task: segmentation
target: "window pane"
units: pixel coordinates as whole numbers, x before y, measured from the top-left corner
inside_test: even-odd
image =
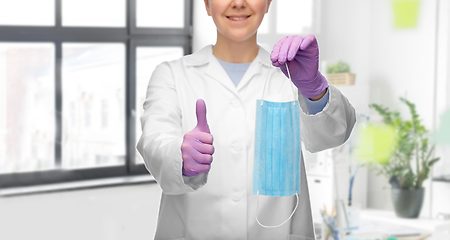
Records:
[[[278,0],[277,3],[277,34],[296,34],[303,33],[304,28],[312,28],[313,12],[313,0]]]
[[[143,113],[143,104],[146,97],[146,92],[148,83],[151,76],[156,66],[162,62],[177,59],[183,56],[183,47],[137,47],[136,52],[136,119],[136,143],[137,143],[142,133],[140,119],[140,117]],[[142,157],[136,150],[136,163],[143,163]]]
[[[126,0],[64,0],[62,3],[62,26],[100,27],[126,27]]]
[[[55,0],[0,0],[0,25],[21,25],[44,26],[51,26],[55,25]]]
[[[8,173],[46,170],[54,168],[55,122],[55,110],[54,63],[54,45],[50,43],[0,43],[0,173]]]
[[[184,28],[184,0],[163,0],[165,1],[157,0],[136,0],[136,23],[137,27],[158,28]]]
[[[80,168],[99,167],[125,164],[125,46],[121,44],[106,44],[100,43],[90,44],[86,43],[80,44],[64,43],[63,48],[62,91],[63,101],[63,153],[62,168]]]

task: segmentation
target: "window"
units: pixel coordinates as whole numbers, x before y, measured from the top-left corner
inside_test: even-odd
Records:
[[[117,166],[124,165],[126,156],[125,145],[125,79],[125,44],[121,43],[62,43],[62,50],[62,103],[63,109],[70,109],[71,104],[82,113],[75,115],[75,119],[69,119],[63,110],[62,123],[64,127],[62,137],[62,168],[96,168],[108,166]],[[114,107],[106,117],[105,109],[108,103]],[[84,116],[84,122],[78,121],[77,117]],[[105,127],[106,120],[110,122],[109,127]],[[69,122],[75,122],[75,126]]]
[[[264,18],[262,23],[258,31],[258,44],[270,52],[274,44],[280,39],[281,39],[287,35],[301,35],[305,33],[311,34],[312,33],[318,36],[320,33],[320,24],[319,17],[320,1],[308,0],[279,0],[275,1],[272,1],[269,11]]]
[[[8,0],[0,0],[0,25],[23,26],[55,26],[55,0],[16,0],[12,1]]]
[[[185,8],[184,4],[184,0],[172,0],[168,1],[152,0],[136,0],[137,7],[136,18],[136,27],[157,28],[182,28],[184,25]],[[166,17],[165,14],[170,13],[171,17]],[[158,4],[158,8],[151,7],[156,5],[154,4]]]
[[[160,1],[156,0],[20,0],[11,1],[0,0],[0,187],[4,188],[133,175],[148,174],[135,147],[141,133],[139,117],[142,113],[142,104],[145,98],[147,83],[156,65],[163,61],[175,59],[191,52],[191,0]],[[171,21],[159,21],[162,17]]]
[[[0,173],[21,172],[36,170],[46,170],[54,167],[54,152],[52,148],[55,144],[55,119],[54,76],[54,45],[50,43],[20,43],[0,42],[0,84],[1,90],[0,119],[1,146]]]
[[[64,0],[62,6],[62,26],[87,27],[126,27],[126,6],[126,0]]]

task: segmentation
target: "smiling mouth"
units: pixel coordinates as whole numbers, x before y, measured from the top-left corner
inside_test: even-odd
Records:
[[[238,16],[240,17],[234,16],[227,16],[228,19],[235,21],[244,20],[250,17],[250,15],[246,16]]]

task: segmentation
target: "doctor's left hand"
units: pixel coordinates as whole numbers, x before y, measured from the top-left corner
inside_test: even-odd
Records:
[[[285,63],[287,63],[291,79],[295,86],[299,89],[303,96],[310,98],[318,96],[328,87],[328,83],[324,76],[318,71],[319,61],[319,49],[316,37],[312,34],[305,37],[299,36],[287,36],[277,42],[274,47],[270,56],[273,66],[279,67],[284,74],[288,77],[288,75]]]
[[[202,99],[198,99],[196,103],[197,126],[193,130],[189,132],[184,135],[183,142],[181,146],[182,157],[183,163],[182,172],[184,176],[195,176],[204,173],[209,172],[211,166],[210,165],[212,161],[212,155],[214,152],[213,137],[210,133],[209,127],[207,123],[206,114],[206,107],[205,103]]]

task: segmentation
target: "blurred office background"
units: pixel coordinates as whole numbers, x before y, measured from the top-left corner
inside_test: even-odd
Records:
[[[215,43],[216,31],[212,19],[206,15],[203,0],[0,0],[0,239],[152,239],[155,229],[161,191],[145,168],[135,146],[141,132],[139,119],[148,81],[155,67],[163,61],[171,60],[196,51],[206,45]],[[274,0],[258,32],[259,45],[270,52],[274,44],[283,36],[315,34],[320,46],[320,70],[325,71],[327,65],[342,60],[348,63],[356,77],[355,85],[338,87],[356,108],[359,120],[380,121],[379,117],[367,106],[371,103],[378,103],[406,114],[407,110],[397,99],[404,97],[415,103],[425,126],[434,132],[439,125],[442,114],[450,108],[450,71],[450,0],[421,0],[416,27],[403,29],[393,26],[392,0]],[[347,202],[348,180],[358,165],[351,150],[355,141],[349,141],[342,147],[316,154],[305,153],[315,223],[321,222],[319,209],[324,205],[331,208],[337,196]],[[422,219],[437,219],[450,213],[450,146],[438,145],[436,153],[442,159],[434,166],[429,180],[425,182],[425,200],[421,214]],[[389,182],[373,168],[360,166],[355,178],[353,203],[361,208],[388,213],[393,212]]]

